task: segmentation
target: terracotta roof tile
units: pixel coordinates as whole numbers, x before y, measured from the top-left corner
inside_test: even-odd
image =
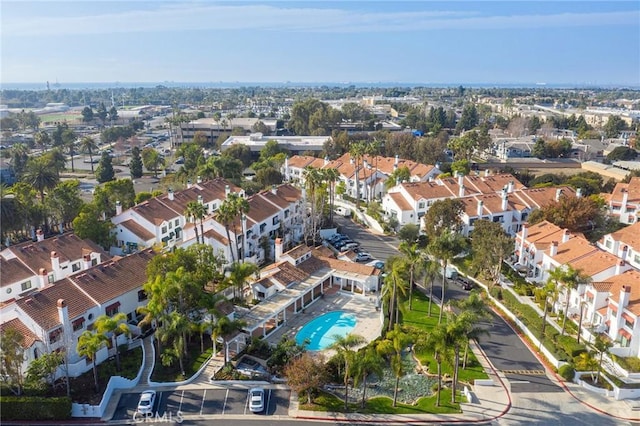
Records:
[[[408,182],[400,184],[404,189],[413,199],[417,201],[421,199],[429,200],[436,199],[457,197],[458,192],[454,192],[446,185],[440,185],[435,182]]]
[[[273,216],[277,214],[281,210],[275,206],[264,197],[260,194],[255,194],[248,199],[249,206],[250,206],[249,210],[245,215],[256,223],[261,223]]]
[[[592,276],[608,269],[616,266],[619,261],[618,258],[606,252],[599,250],[597,250],[581,258],[571,262],[570,265],[576,270],[578,270],[587,275]]]
[[[57,302],[60,299],[64,299],[67,303],[69,315],[69,319],[72,320],[82,315],[89,309],[96,306],[96,303],[87,296],[72,283],[68,277],[50,286],[35,292],[29,296],[16,301],[17,306],[22,310],[40,326],[45,330],[49,330],[61,324],[59,320]]]
[[[628,195],[627,202],[630,203],[640,203],[640,177],[633,177],[628,184],[622,183],[617,183],[613,191],[611,198],[611,202],[620,204],[623,200],[623,191],[626,191]]]
[[[612,283],[610,291],[611,296],[610,299],[618,301],[619,294],[623,286],[629,286],[631,290],[629,301],[626,309],[637,316],[640,315],[640,271],[633,270],[629,270],[621,274],[612,277],[607,280]]]
[[[598,292],[609,292],[611,289],[613,284],[610,282],[596,282],[591,284],[594,289]]]
[[[146,270],[147,263],[156,255],[152,249],[147,249],[110,262],[90,268],[68,278],[99,303],[103,304],[125,293],[141,287],[147,281]]]
[[[151,198],[131,208],[136,213],[149,222],[157,226],[179,217],[184,213],[172,209],[158,199],[156,198]]]
[[[30,348],[35,342],[40,340],[20,319],[16,318],[11,320],[4,323],[0,324],[0,332],[4,332],[5,330],[12,329],[16,331],[23,336],[22,347],[25,349]]]
[[[413,210],[412,206],[408,203],[402,194],[398,192],[394,192],[396,193],[390,193],[388,194],[389,196],[399,208],[403,211],[409,211]]]
[[[5,287],[18,282],[26,280],[35,276],[37,274],[30,269],[18,258],[6,259],[4,257],[0,257],[0,286]]]
[[[287,161],[289,167],[300,168],[302,169],[308,166],[315,160],[317,160],[317,158],[312,156],[296,155],[295,155],[290,158]]]
[[[610,234],[615,241],[619,241],[627,245],[632,248],[636,251],[640,251],[640,222],[637,222],[632,225],[628,226]]]
[[[124,221],[119,224],[131,232],[142,240],[147,241],[155,238],[155,235],[142,226],[132,219]]]
[[[553,259],[560,264],[572,263],[587,255],[592,254],[595,252],[600,251],[588,241],[583,238],[573,238],[566,242],[559,244],[556,256],[553,256]]]
[[[224,236],[213,229],[208,229],[210,230],[205,231],[204,236],[208,238],[212,238],[218,241],[224,245],[226,245],[225,246],[229,244],[229,240]]]
[[[288,251],[284,253],[283,252],[283,256],[287,255],[291,257],[293,260],[298,259],[311,251],[311,248],[303,244],[301,244]]]

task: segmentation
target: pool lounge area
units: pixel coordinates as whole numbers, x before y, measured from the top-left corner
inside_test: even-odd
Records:
[[[311,351],[318,351],[326,349],[334,343],[336,336],[344,337],[350,333],[355,327],[357,323],[355,315],[346,313],[342,311],[332,311],[315,318],[303,326],[296,335],[296,342],[300,345],[306,344],[306,348]]]

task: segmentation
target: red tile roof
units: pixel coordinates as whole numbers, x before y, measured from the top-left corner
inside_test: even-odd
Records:
[[[11,320],[4,323],[0,324],[0,332],[4,332],[5,330],[12,329],[16,331],[23,336],[23,340],[21,346],[25,349],[30,348],[35,342],[40,340],[20,319],[16,318]]]
[[[142,240],[145,241],[155,238],[155,235],[142,226],[132,219],[124,221],[119,224],[131,232]]]
[[[29,268],[18,258],[13,258],[8,260],[3,257],[0,257],[0,286],[5,287],[18,282],[25,281],[37,274]]]

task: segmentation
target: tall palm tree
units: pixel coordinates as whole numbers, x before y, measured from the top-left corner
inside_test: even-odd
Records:
[[[439,273],[439,266],[437,262],[433,261],[429,255],[425,252],[421,252],[421,258],[419,262],[419,268],[418,272],[422,277],[423,281],[423,285],[426,289],[428,282],[429,284],[429,294],[428,313],[428,317],[431,317],[431,312],[433,296],[434,281],[438,277]]]
[[[547,309],[548,300],[549,296],[552,296],[552,308],[554,307],[557,301],[559,294],[561,283],[565,276],[565,273],[562,267],[557,267],[550,271],[549,272],[549,277],[545,285],[541,291],[544,297],[543,317],[542,330],[541,329],[543,338],[545,334],[547,313],[548,307]]]
[[[447,340],[448,340],[448,334],[446,328],[446,324],[438,323],[432,330],[425,343],[426,349],[434,351],[434,356],[437,366],[437,383],[436,406],[440,406],[440,394],[442,387],[442,362],[449,348]]]
[[[599,356],[598,365],[598,374],[596,378],[596,383],[598,383],[600,378],[602,367],[603,357],[606,352],[613,346],[613,342],[606,338],[601,336],[602,335],[597,335],[594,344],[594,349],[598,352]]]
[[[250,207],[248,201],[236,193],[230,193],[220,206],[216,212],[216,221],[224,225],[230,249],[232,263],[236,261],[237,243],[237,229],[234,229],[234,239],[232,240],[230,233],[230,228],[241,215],[248,212]],[[245,233],[243,229],[243,242],[245,237]]]
[[[76,136],[74,132],[69,129],[64,131],[62,135],[63,141],[63,147],[66,148],[70,157],[71,163],[72,172],[75,172],[74,161],[74,157],[76,145]]]
[[[335,184],[339,179],[340,174],[338,170],[334,168],[329,168],[327,169],[322,169],[324,179],[327,184],[329,191],[329,206],[330,204],[329,216],[330,222],[333,223],[333,219],[335,199]]]
[[[82,152],[88,153],[90,157],[91,169],[92,174],[94,174],[93,153],[95,151],[99,148],[98,147],[94,140],[90,136],[86,136],[81,139],[80,144],[80,148]]]
[[[379,351],[374,346],[368,346],[359,351],[355,359],[355,363],[353,367],[354,371],[354,387],[362,385],[362,400],[361,405],[364,409],[366,402],[366,391],[368,378],[371,374],[375,374],[378,378],[382,378],[385,364],[384,359]]]
[[[50,165],[46,158],[42,157],[33,157],[28,162],[23,181],[30,184],[39,192],[41,201],[44,204],[45,190],[54,188],[58,182],[58,177],[56,173]]]
[[[336,351],[338,355],[344,363],[344,382],[345,390],[344,405],[345,411],[348,410],[348,388],[349,380],[353,373],[353,368],[356,352],[352,349],[364,343],[365,341],[363,337],[356,334],[350,333],[345,336],[337,335],[333,336],[334,341],[330,348]]]
[[[315,244],[318,224],[318,216],[322,212],[317,212],[318,204],[318,193],[323,177],[322,173],[317,169],[310,167],[305,167],[303,174],[307,198],[306,200],[310,207],[311,226],[310,233],[305,233],[308,239],[309,235]]]
[[[415,283],[414,279],[414,275],[419,266],[419,262],[422,256],[422,255],[418,248],[417,243],[411,244],[405,241],[402,241],[399,246],[399,250],[403,255],[407,265],[409,272],[409,310],[412,310],[412,298],[413,290]]]
[[[206,207],[202,204],[196,201],[192,201],[187,204],[186,209],[184,213],[186,217],[193,219],[195,233],[196,235],[196,243],[200,242],[204,243],[204,239],[203,220],[206,215]],[[197,220],[200,220],[200,232],[201,237],[199,237]]]
[[[440,304],[439,323],[442,322],[444,308],[445,294],[447,283],[446,272],[448,264],[453,260],[453,258],[464,250],[465,244],[464,238],[460,234],[447,230],[431,241],[427,249],[430,254],[440,261],[442,268],[442,288]]]
[[[46,131],[38,131],[34,136],[34,141],[37,145],[41,147],[43,153],[47,151],[46,150],[47,146],[51,143],[51,139],[49,135]]]
[[[50,165],[55,171],[59,179],[61,172],[66,168],[66,157],[59,148],[53,148],[53,149],[44,154],[41,158],[46,158]]]
[[[575,269],[569,265],[567,265],[567,269],[564,276],[562,282],[564,289],[565,293],[565,304],[564,315],[561,332],[561,335],[564,335],[568,313],[570,297],[572,290],[577,290],[580,285],[586,284],[590,281],[590,277],[584,274],[579,270]],[[578,334],[580,334],[581,330],[578,330]]]
[[[362,159],[365,152],[365,145],[362,141],[358,141],[350,144],[349,149],[349,153],[351,157],[354,161],[354,170],[356,190],[355,198],[356,200],[356,210],[359,210],[360,197],[359,174],[360,163]]]
[[[396,407],[397,403],[397,394],[399,386],[399,380],[405,373],[402,358],[402,353],[413,341],[412,337],[408,334],[402,331],[398,324],[395,324],[393,330],[387,333],[386,337],[381,346],[381,350],[391,356],[391,367],[396,379],[394,388],[393,407]]]
[[[79,336],[76,350],[79,355],[87,358],[93,362],[93,369],[94,381],[96,392],[98,392],[99,388],[96,362],[97,352],[106,344],[107,338],[102,334],[86,330]]]
[[[174,311],[167,317],[164,332],[160,334],[160,336],[165,344],[171,343],[171,347],[170,350],[165,349],[163,353],[163,364],[170,364],[172,359],[178,358],[180,368],[183,375],[185,374],[184,363],[184,358],[187,354],[187,335],[190,330],[190,325],[189,320],[186,315],[181,314],[176,311]]]
[[[250,263],[244,263],[234,262],[231,266],[231,270],[227,279],[228,283],[233,287],[234,299],[236,299],[243,296],[245,286],[249,278],[259,270],[259,268],[256,264]]]
[[[384,279],[382,291],[382,298],[387,302],[389,309],[389,314],[388,331],[391,331],[394,323],[398,323],[399,319],[400,303],[400,296],[405,296],[407,292],[408,281],[407,276],[407,265],[403,258],[392,256],[387,261],[385,268],[389,271]]]
[[[106,336],[111,334],[111,343],[116,352],[116,360],[117,370],[119,371],[121,367],[119,351],[117,345],[117,335],[124,334],[130,337],[131,332],[126,322],[128,317],[122,312],[111,317],[104,315],[97,318],[94,324],[96,332]]]
[[[472,291],[468,298],[455,301],[454,305],[462,314],[472,315],[469,327],[465,329],[467,340],[465,346],[465,351],[463,357],[463,369],[466,369],[469,345],[467,341],[478,338],[480,335],[489,334],[488,330],[478,326],[478,321],[490,318],[486,303],[477,291]]]

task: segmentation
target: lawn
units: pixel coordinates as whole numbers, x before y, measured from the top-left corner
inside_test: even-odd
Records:
[[[398,403],[396,407],[392,406],[392,399],[384,397],[377,397],[367,400],[364,408],[358,403],[350,403],[348,411],[366,414],[449,414],[461,412],[459,404],[451,404],[450,400],[451,396],[451,389],[444,389],[441,393],[441,403],[439,407],[435,405],[436,401],[436,395],[420,398],[416,405],[411,405]],[[335,412],[344,412],[344,401],[336,396],[327,392],[321,392],[315,399],[314,397],[312,404],[306,404],[306,397],[301,401],[300,410]],[[461,398],[458,393],[458,402]]]
[[[438,323],[439,307],[436,303],[432,303],[431,310],[431,316],[428,316],[429,308],[428,310],[429,300],[428,296],[419,291],[413,293],[412,311],[408,310],[408,301],[405,301],[405,312],[403,315],[403,324],[419,328],[428,331],[435,327]],[[471,383],[476,379],[484,379],[489,378],[473,354],[470,350],[468,351],[467,369],[460,368],[458,372],[460,382]],[[436,374],[437,370],[437,364],[434,359],[431,352],[423,351],[416,351],[416,356],[424,366],[428,366],[428,371],[432,374]],[[442,365],[442,373],[451,376],[453,375],[453,367],[444,362]],[[463,357],[463,351],[459,356]]]
[[[180,370],[179,360],[175,360],[171,366],[164,366],[158,352],[156,355],[155,366],[151,378],[152,381],[162,383],[183,381],[193,376],[211,356],[212,350],[211,346],[205,344],[205,353],[200,352],[201,347],[199,337],[191,340],[188,344],[187,350],[188,354],[183,360],[185,371],[184,376]],[[204,336],[205,342],[210,342],[210,337]]]
[[[40,116],[41,121],[43,124],[59,122],[63,122],[65,121],[69,123],[75,123],[80,122],[82,118],[81,114],[57,113],[52,114],[45,114]]]
[[[142,364],[142,348],[138,347],[121,355],[121,371],[117,370],[116,362],[115,358],[109,359],[105,361],[97,366],[99,391],[95,392],[95,386],[93,374],[93,369],[89,370],[77,378],[70,378],[70,384],[72,401],[78,403],[86,403],[94,405],[99,404],[109,381],[112,376],[120,376],[129,379],[134,379],[137,375]],[[57,388],[53,396],[66,396],[66,386],[62,385]]]

